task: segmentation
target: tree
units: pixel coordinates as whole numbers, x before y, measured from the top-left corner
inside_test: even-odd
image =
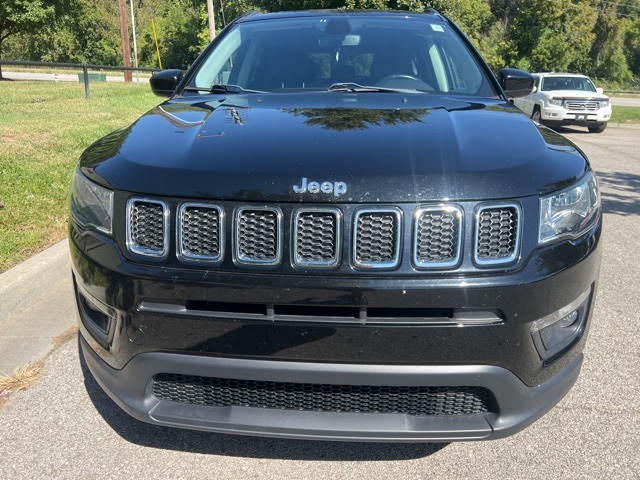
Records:
[[[2,58],[2,44],[9,36],[24,32],[33,32],[46,24],[55,14],[57,1],[48,0],[3,0],[0,3],[0,58]],[[2,78],[2,71],[0,65],[0,81]]]
[[[174,68],[187,69],[208,43],[209,38],[208,33],[206,5],[196,0],[173,0],[164,6],[155,22],[163,68]],[[151,25],[147,25],[142,34],[139,51],[139,58],[144,65],[157,66],[156,59],[155,43]]]

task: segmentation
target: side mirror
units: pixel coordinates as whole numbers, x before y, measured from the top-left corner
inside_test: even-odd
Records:
[[[528,73],[518,69],[506,68],[499,71],[499,82],[507,97],[517,98],[531,94],[534,88],[534,77]]]
[[[601,94],[605,93],[604,92],[603,88],[599,87],[597,88],[596,89],[597,93]]]
[[[169,70],[164,70],[157,73],[152,76],[149,81],[151,88],[154,94],[161,97],[169,97],[173,94],[184,75],[184,71],[177,69],[171,69]]]

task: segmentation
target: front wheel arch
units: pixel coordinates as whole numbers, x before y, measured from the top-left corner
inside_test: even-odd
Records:
[[[535,105],[532,112],[531,117],[534,122],[541,124],[543,124],[541,116],[541,108],[539,105]]]

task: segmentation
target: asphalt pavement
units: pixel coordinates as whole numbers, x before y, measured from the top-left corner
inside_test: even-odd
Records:
[[[374,444],[302,441],[256,438],[189,431],[142,424],[122,412],[101,390],[78,355],[75,338],[50,351],[42,380],[27,390],[14,394],[0,411],[0,479],[65,478],[141,478],[338,479],[349,478],[456,479],[460,478],[603,479],[640,479],[640,336],[638,280],[640,269],[640,129],[609,127],[603,134],[590,134],[578,127],[562,131],[588,154],[599,176],[605,219],[603,261],[595,312],[585,352],[585,363],[578,381],[568,396],[538,422],[515,436],[490,442],[437,444]],[[0,337],[10,330],[27,329],[32,321],[60,324],[63,331],[75,323],[69,276],[64,275],[35,302],[0,320]],[[0,357],[5,357],[5,347],[0,345]]]

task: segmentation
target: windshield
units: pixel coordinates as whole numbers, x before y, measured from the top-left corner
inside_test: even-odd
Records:
[[[590,79],[585,77],[572,77],[568,76],[562,77],[558,76],[556,77],[547,77],[543,79],[542,87],[542,91],[567,90],[577,90],[589,92],[596,92],[596,89]]]
[[[206,94],[212,91],[220,93],[304,91],[310,90],[353,91],[390,91],[394,89],[419,92],[492,96],[496,95],[475,58],[447,23],[428,18],[420,19],[403,17],[345,16],[335,16],[259,20],[240,23],[230,30],[202,62],[185,89],[185,94]]]

